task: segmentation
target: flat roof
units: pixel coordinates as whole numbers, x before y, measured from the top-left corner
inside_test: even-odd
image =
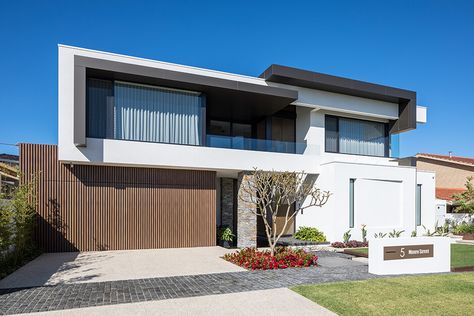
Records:
[[[399,119],[391,123],[391,133],[398,133],[416,128],[416,92],[352,79],[325,74],[276,64],[271,64],[259,77],[265,79],[266,81],[308,88],[366,98],[395,103],[399,103]]]
[[[151,78],[158,83],[176,85],[183,88],[204,90],[213,89],[218,89],[222,91],[233,91],[244,96],[253,94],[268,97],[280,104],[288,104],[298,99],[298,92],[290,87],[281,88],[268,86],[267,82],[281,83],[292,86],[302,87],[377,100],[395,103],[399,104],[399,112],[398,119],[390,121],[390,133],[398,133],[411,130],[416,128],[416,92],[357,80],[274,64],[270,66],[258,77],[247,76],[195,67],[163,62],[154,60],[123,55],[75,47],[60,44],[58,48],[74,50],[76,63],[89,69],[113,72],[125,76],[142,76]]]

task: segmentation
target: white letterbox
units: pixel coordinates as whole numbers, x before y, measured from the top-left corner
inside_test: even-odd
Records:
[[[450,250],[451,240],[447,237],[413,237],[411,238],[387,238],[371,239],[369,242],[369,273],[380,275],[403,274],[450,272]]]

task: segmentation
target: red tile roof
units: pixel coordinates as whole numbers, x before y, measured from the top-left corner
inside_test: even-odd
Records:
[[[467,190],[466,189],[458,188],[436,188],[436,198],[444,200],[450,201],[454,198],[451,197],[455,194],[458,194],[463,192]]]
[[[0,159],[10,160],[15,161],[19,161],[19,156],[17,155],[15,155],[2,153],[0,155]]]
[[[446,155],[442,155],[425,153],[419,153],[415,156],[418,157],[422,157],[439,159],[449,161],[456,163],[458,163],[469,164],[474,165],[474,158],[461,157],[457,156],[452,156],[450,157]]]

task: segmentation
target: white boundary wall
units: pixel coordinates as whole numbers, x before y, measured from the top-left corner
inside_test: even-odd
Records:
[[[371,239],[369,243],[369,273],[380,275],[412,274],[425,273],[431,273],[450,272],[450,268],[451,249],[450,251],[451,240],[447,237],[415,237],[413,238],[389,238]],[[397,260],[384,260],[384,247],[391,246],[409,246],[411,245],[433,245],[433,257],[419,258],[413,258],[405,259],[401,258]]]

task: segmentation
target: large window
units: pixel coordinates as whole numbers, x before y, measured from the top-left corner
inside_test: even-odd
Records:
[[[108,138],[126,140],[196,145],[201,145],[203,140],[203,121],[204,115],[202,99],[200,93],[118,81],[112,81],[93,79],[88,79],[87,84],[87,137]]]
[[[326,152],[343,153],[350,154],[374,156],[389,157],[389,141],[387,124],[385,123],[338,117],[326,115],[325,120],[325,148]]]

